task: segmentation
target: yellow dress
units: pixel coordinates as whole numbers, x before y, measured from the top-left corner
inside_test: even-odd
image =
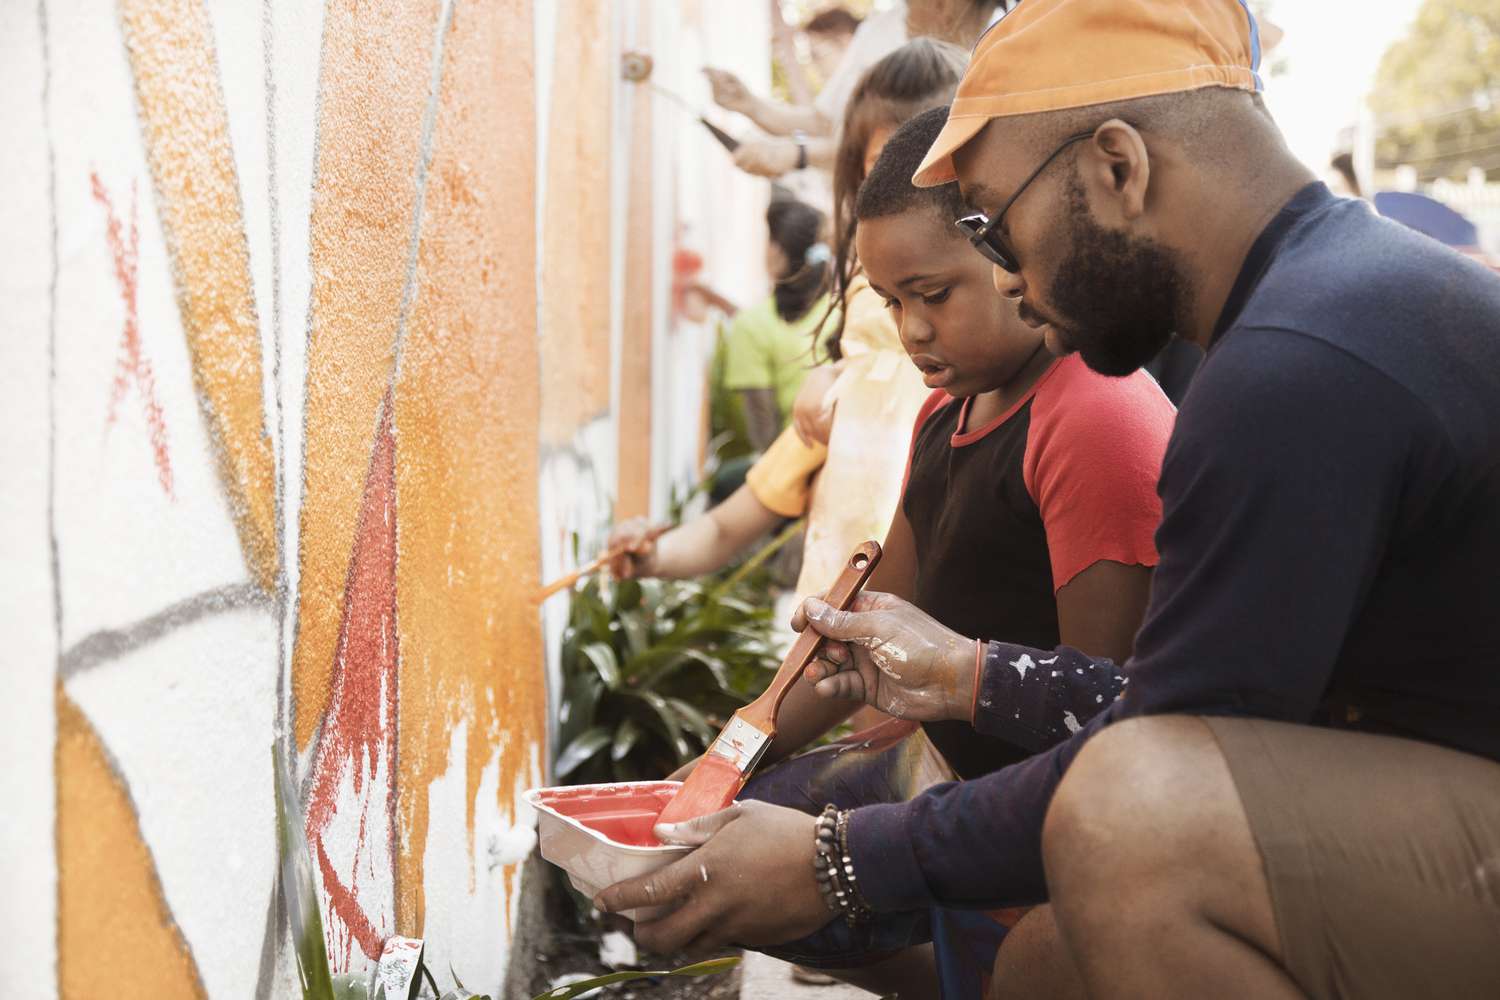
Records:
[[[816,482],[808,515],[802,570],[797,585],[798,599],[827,590],[855,547],[868,539],[884,541],[899,500],[915,417],[929,392],[901,344],[891,313],[862,276],[857,276],[846,297],[847,316],[841,347],[847,363],[829,392],[836,404],[826,459]]]

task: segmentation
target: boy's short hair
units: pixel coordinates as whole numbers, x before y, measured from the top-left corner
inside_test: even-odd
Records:
[[[956,181],[925,189],[912,185],[912,177],[946,123],[949,107],[943,106],[923,111],[906,122],[890,138],[858,191],[855,204],[855,218],[860,221],[899,214],[917,207],[928,207],[952,221],[972,212],[963,200]],[[952,234],[961,235],[955,227]]]

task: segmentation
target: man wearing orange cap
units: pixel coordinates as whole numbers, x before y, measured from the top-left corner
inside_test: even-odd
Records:
[[[1182,405],[1158,484],[1164,510],[1150,604],[1117,700],[1088,709],[1076,696],[1115,667],[1074,652],[981,641],[977,651],[901,600],[867,593],[849,614],[809,600],[806,622],[829,639],[815,672],[820,693],[872,701],[945,691],[945,712],[991,734],[1031,739],[1038,755],[984,778],[937,787],[907,803],[866,807],[836,818],[837,864],[855,904],[844,917],[944,906],[1038,905],[999,951],[997,995],[1045,996],[1081,986],[1095,996],[1411,997],[1500,995],[1500,475],[1500,277],[1328,190],[1290,154],[1259,100],[1257,28],[1242,0],[1026,0],[979,43],[943,133],[915,178],[919,184],[955,180],[978,213],[958,223],[1051,344],[1110,374],[1140,368],[1174,332],[1209,352]],[[649,944],[787,941],[826,923],[796,852],[808,818],[742,805],[678,833],[705,846],[657,875],[605,891],[610,909],[684,899],[679,909],[637,930]]]

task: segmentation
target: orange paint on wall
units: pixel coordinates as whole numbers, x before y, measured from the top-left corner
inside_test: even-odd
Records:
[[[390,382],[402,296],[407,280],[423,119],[430,83],[432,51],[438,7],[435,3],[364,4],[356,0],[330,0],[325,11],[314,197],[310,227],[310,250],[313,278],[307,371],[304,488],[300,522],[300,569],[297,600],[297,633],[292,666],[295,735],[298,748],[306,748],[326,710],[358,510],[376,431],[378,408]]]
[[[612,42],[613,11],[607,0],[559,0],[556,25],[557,51],[566,55],[554,62],[548,123],[542,276],[542,440],[545,445],[565,445],[582,426],[609,411],[611,366],[610,147],[612,136],[611,87],[617,58]]]
[[[275,588],[278,569],[274,458],[264,419],[261,345],[235,168],[212,33],[206,12],[198,0],[122,0],[119,9],[137,96],[146,155],[151,168],[163,230],[173,268],[179,309],[191,356],[195,385],[247,566],[256,582],[269,593]]]
[[[653,284],[653,220],[652,103],[649,90],[638,88],[631,96],[631,134],[625,248],[624,328],[621,348],[618,410],[618,479],[616,519],[649,515],[651,463]],[[642,0],[636,4],[636,37],[650,38],[650,5]]]
[[[545,744],[545,700],[539,620],[528,596],[539,583],[535,203],[532,0],[466,0],[455,4],[448,34],[418,257],[418,292],[402,346],[394,397],[399,460],[396,470],[399,548],[397,571],[401,670],[398,700],[398,840],[396,914],[398,934],[419,935],[425,919],[423,854],[427,844],[429,786],[450,769],[450,743],[455,726],[465,726],[467,746],[463,767],[471,858],[476,798],[483,768],[499,754],[498,805],[503,816],[512,809],[519,784],[533,780],[533,755]]]
[[[56,693],[57,721],[55,756],[58,899],[58,995],[62,997],[108,997],[123,1000],[197,1000],[206,996],[195,962],[164,899],[152,856],[142,837],[134,807],[94,727],[58,685]]]

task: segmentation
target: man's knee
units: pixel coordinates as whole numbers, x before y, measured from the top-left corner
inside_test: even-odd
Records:
[[[1050,887],[1067,889],[1071,867],[1085,865],[1091,884],[1136,864],[1149,864],[1152,855],[1180,850],[1184,838],[1212,833],[1200,820],[1207,818],[1200,807],[1214,794],[1223,795],[1228,773],[1210,730],[1199,718],[1180,716],[1133,718],[1103,729],[1081,749],[1056,791],[1043,829],[1043,849]]]
[[[1084,997],[1083,985],[1073,961],[1060,936],[1051,906],[1042,905],[1033,908],[1006,936],[998,952],[989,993],[991,1000],[1024,997],[1030,1000],[1060,1000]]]

